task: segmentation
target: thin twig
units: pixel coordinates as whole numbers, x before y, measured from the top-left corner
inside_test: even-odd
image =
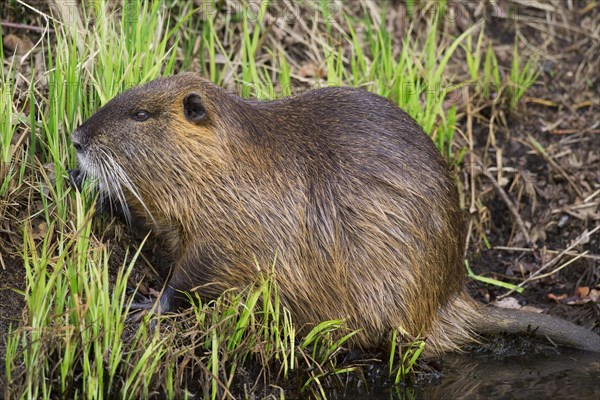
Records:
[[[469,93],[468,89],[466,87],[463,91],[463,93],[466,97],[466,104],[467,126],[466,125],[469,149],[470,163],[469,167],[470,181],[470,187],[471,201],[469,211],[472,215],[476,211],[475,202],[475,193],[474,182],[475,176],[474,171],[475,161],[474,157],[473,130],[473,116]]]
[[[586,238],[589,238],[600,229],[600,224],[591,231],[587,233],[585,232],[578,237],[571,245],[564,250],[560,252],[557,256],[542,266],[539,270],[535,271],[532,275],[520,283],[514,288],[510,290],[506,293],[497,297],[500,299],[505,297],[509,295],[514,292],[517,288],[522,287],[529,282],[533,280],[545,270],[553,265],[565,255],[582,241]]]
[[[476,212],[475,202],[474,171],[474,150],[472,128],[472,124],[473,116],[470,98],[468,89],[464,87],[463,92],[466,99],[467,131],[467,137],[469,148],[470,165],[469,166],[470,194],[471,196],[469,209],[469,213],[472,214]],[[472,232],[473,220],[471,217],[469,221],[467,234],[465,243],[464,254],[465,256],[467,253]]]
[[[545,274],[539,275],[530,279],[531,281],[538,280],[551,276],[579,259],[585,257],[583,256],[587,255],[588,251],[585,251],[585,252],[569,260],[550,272]]]
[[[2,20],[4,21],[0,21],[0,26],[8,27],[10,28],[28,30],[38,32],[44,32],[46,29],[43,27],[36,26],[17,23],[6,21]],[[54,32],[53,28],[48,30],[50,32]]]
[[[51,20],[62,25],[62,22],[61,22],[49,15],[37,9],[31,5],[26,3],[21,0],[16,0],[17,2],[26,8],[29,9],[35,13],[36,13],[43,17],[47,23],[50,19]]]
[[[510,199],[502,187],[492,175],[482,166],[482,171],[483,175],[487,177],[491,182],[509,209],[515,220],[519,228],[523,234],[527,242],[531,247],[535,247],[530,238],[529,234],[521,217],[516,207]]]
[[[516,252],[531,253],[537,251],[537,249],[525,248],[521,247],[501,246],[495,246],[491,249],[496,250]],[[579,257],[595,260],[600,260],[600,255],[590,254],[585,254],[574,252],[567,252],[563,254],[568,256]],[[545,249],[544,252],[551,254],[558,254],[562,252],[559,250],[553,250]]]
[[[532,147],[556,170],[566,179],[568,183],[573,189],[580,198],[584,198],[584,195],[574,182],[572,180],[570,176],[565,172],[563,168],[559,165],[554,160],[546,151],[537,140],[534,139],[531,135],[527,135],[527,140]]]

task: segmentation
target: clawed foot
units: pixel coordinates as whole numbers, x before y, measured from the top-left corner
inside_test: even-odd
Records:
[[[78,189],[76,190],[81,191],[84,175],[79,169],[72,169],[74,170],[69,170],[67,171],[69,175],[69,180],[72,187]]]
[[[127,294],[133,296],[133,300],[127,309],[128,313],[127,322],[137,321],[142,316],[144,311],[154,314],[161,315],[171,311],[172,300],[175,292],[172,288],[168,287],[157,297],[145,296],[135,289],[131,288],[127,288]],[[152,328],[154,328],[155,322],[152,323]]]

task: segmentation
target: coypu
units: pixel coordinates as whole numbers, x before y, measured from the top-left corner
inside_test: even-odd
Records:
[[[261,270],[275,263],[274,275],[283,302],[300,326],[343,317],[350,329],[361,329],[350,344],[363,349],[381,347],[392,328],[400,327],[413,336],[426,335],[428,355],[457,350],[478,338],[477,333],[537,329],[537,333],[576,347],[600,351],[600,335],[558,318],[486,307],[472,300],[466,292],[463,259],[465,235],[456,186],[443,159],[431,140],[412,118],[390,101],[370,92],[348,88],[323,88],[275,101],[245,100],[196,75],[184,74],[156,80],[118,95],[74,131],[72,138],[81,168],[73,176],[81,181],[87,174],[98,179],[101,194],[114,200],[128,220],[139,219],[161,240],[174,262],[168,283],[158,302],[161,313],[172,309],[176,291],[198,290],[204,298],[213,298],[230,288],[246,287],[255,280]]]

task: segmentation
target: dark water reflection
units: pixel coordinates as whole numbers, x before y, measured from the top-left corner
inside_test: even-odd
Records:
[[[528,357],[512,357],[507,359],[495,360],[486,355],[469,354],[448,356],[444,363],[445,375],[439,387],[425,388],[423,392],[423,398],[459,399],[600,399],[600,354],[585,352],[563,351],[559,354],[547,354]]]
[[[530,400],[545,399],[561,400],[566,399],[600,399],[600,354],[567,350],[561,350],[561,354],[543,354],[532,356],[507,357],[500,359],[495,359],[488,354],[454,354],[445,356],[443,362],[443,377],[434,383],[419,385],[415,387],[371,387],[368,393],[346,393],[340,398],[359,399],[474,399],[526,399]]]

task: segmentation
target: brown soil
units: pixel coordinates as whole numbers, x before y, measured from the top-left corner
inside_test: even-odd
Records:
[[[571,251],[578,253],[588,252],[589,257],[580,259],[547,278],[531,282],[523,295],[513,295],[522,304],[528,304],[600,331],[600,306],[596,295],[586,296],[587,290],[600,289],[600,234],[585,236],[600,225],[599,203],[600,173],[600,134],[598,116],[600,110],[598,90],[600,65],[597,55],[589,52],[592,47],[598,52],[598,38],[585,33],[584,28],[598,19],[598,7],[589,14],[566,13],[567,29],[541,27],[537,23],[541,13],[530,10],[522,10],[531,22],[520,27],[519,32],[525,40],[524,50],[538,55],[542,72],[536,83],[514,111],[508,113],[505,124],[496,127],[495,146],[490,146],[489,124],[477,119],[474,123],[475,153],[489,167],[499,166],[498,153],[502,156],[501,165],[514,168],[518,172],[503,174],[507,180],[503,187],[522,219],[536,250],[532,252],[494,248],[500,246],[519,248],[529,246],[504,200],[485,178],[478,181],[483,207],[479,209],[482,225],[477,227],[487,235],[493,249],[486,249],[475,241],[470,244],[470,258],[477,273],[516,283],[545,265],[557,255],[547,250],[561,251],[583,238]],[[491,33],[504,32],[500,39],[514,39],[515,24],[508,20],[493,19],[486,29]],[[471,282],[472,293],[483,301],[492,299],[505,291]],[[552,271],[573,257],[564,255],[544,271]],[[551,299],[566,294],[567,298],[558,301]],[[582,26],[582,31],[571,30],[575,26]],[[543,151],[536,149],[535,142],[539,143]],[[583,296],[576,296],[578,289]]]

